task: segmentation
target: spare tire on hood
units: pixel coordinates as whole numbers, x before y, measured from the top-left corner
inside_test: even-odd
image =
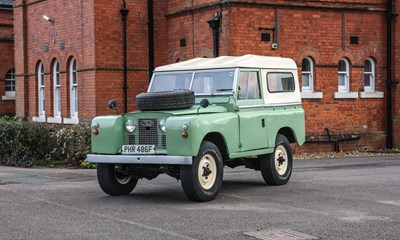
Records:
[[[173,91],[151,92],[142,93],[136,96],[136,105],[138,110],[146,111],[157,110],[171,110],[186,109],[192,107],[195,103],[195,96],[193,91],[189,90],[175,90]]]

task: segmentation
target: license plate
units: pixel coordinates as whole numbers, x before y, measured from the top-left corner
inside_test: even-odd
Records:
[[[155,145],[123,145],[122,148],[122,154],[155,154]]]

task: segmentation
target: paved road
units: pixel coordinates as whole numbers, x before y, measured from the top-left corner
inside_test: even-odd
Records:
[[[223,188],[216,200],[206,203],[195,203],[186,199],[178,182],[172,178],[164,175],[151,181],[141,180],[131,196],[111,197],[104,194],[98,186],[94,170],[34,169],[22,169],[6,167],[0,167],[0,239],[179,239],[255,239],[249,236],[256,236],[260,239],[400,239],[400,157],[382,157],[377,158],[302,160],[295,161],[292,178],[287,185],[278,187],[264,185],[260,173],[243,168],[225,170]]]

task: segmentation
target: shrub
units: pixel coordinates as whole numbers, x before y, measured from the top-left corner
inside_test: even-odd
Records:
[[[85,125],[80,125],[63,127],[57,126],[52,126],[42,123],[22,121],[12,117],[0,117],[0,164],[6,165],[30,167],[39,165],[41,166],[61,163],[68,166],[79,166],[82,161],[86,158],[86,154],[90,151],[90,127]]]

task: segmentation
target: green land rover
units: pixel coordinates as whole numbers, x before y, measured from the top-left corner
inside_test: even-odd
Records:
[[[291,143],[304,144],[305,138],[304,111],[301,104],[296,62],[288,58],[245,55],[238,57],[224,56],[212,59],[200,58],[159,67],[155,70],[147,92],[137,95],[136,102],[138,111],[119,115],[95,117],[92,122],[92,154],[88,154],[88,160],[97,164],[98,182],[103,191],[110,195],[120,195],[129,194],[135,187],[140,178],[153,179],[163,172],[179,180],[187,197],[195,201],[210,201],[216,197],[222,187],[224,166],[232,167],[242,166],[260,171],[265,183],[272,185],[282,185],[288,183],[292,170],[292,160]],[[109,108],[115,108],[115,101],[110,101]]]

